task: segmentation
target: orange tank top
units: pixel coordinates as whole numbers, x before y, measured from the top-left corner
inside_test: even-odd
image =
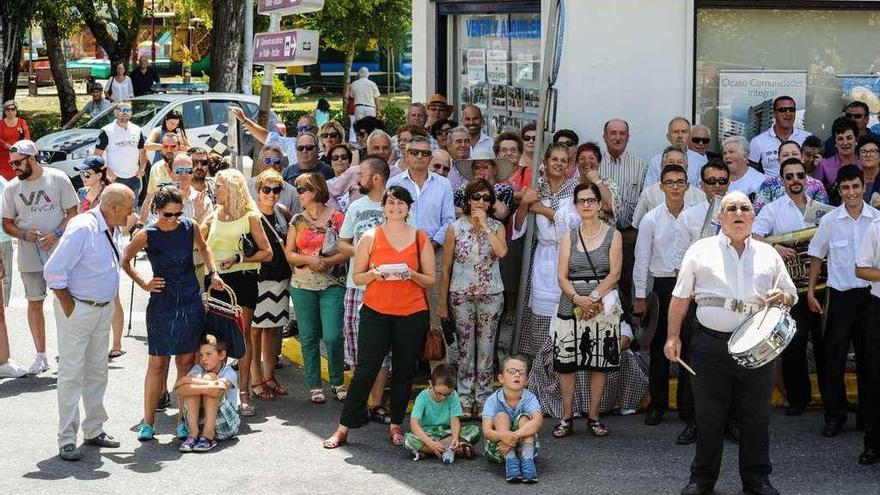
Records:
[[[379,313],[397,316],[407,316],[422,311],[428,310],[424,289],[412,280],[377,280],[370,283],[366,286],[363,302],[366,306]],[[416,242],[410,244],[400,251],[396,250],[385,237],[383,228],[378,226],[369,259],[369,266],[378,266],[383,264],[406,263],[412,272],[419,272],[419,263]],[[421,231],[417,231],[417,242],[425,243],[425,236]]]

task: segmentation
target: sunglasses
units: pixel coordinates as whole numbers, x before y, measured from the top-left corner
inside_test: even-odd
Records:
[[[720,185],[725,185],[729,183],[729,179],[727,178],[708,178],[703,180],[703,183],[711,186]]]
[[[339,133],[335,132],[329,133],[328,131],[327,133],[323,133],[319,136],[324,139],[337,139],[340,137]]]
[[[185,174],[190,174],[190,176],[193,172],[193,167],[175,167],[174,172],[174,173],[178,175]]]
[[[161,145],[162,149],[176,149],[180,146],[177,144],[163,144]]]
[[[490,202],[492,198],[490,194],[479,194],[475,193],[470,195],[469,198],[472,201],[477,201]]]
[[[81,173],[80,171],[80,176],[84,179],[89,179],[93,174],[92,172],[86,171],[82,171]]]
[[[662,184],[666,187],[671,187],[682,188],[686,186],[688,181],[680,179],[678,180],[670,180],[662,181]]]
[[[432,151],[430,150],[426,150],[410,149],[406,151],[408,152],[407,153],[412,156],[424,157],[426,158],[431,156],[432,155]]]
[[[6,107],[5,106],[4,111],[17,111],[17,108],[15,107],[9,106],[11,107]]]
[[[297,194],[303,194],[307,192],[311,192],[312,190],[311,188],[303,186],[296,187]]]
[[[523,141],[528,142],[533,142],[536,140],[536,136],[532,135],[533,136],[523,136]]]
[[[262,193],[267,194],[271,194],[278,195],[282,192],[283,188],[283,186],[270,187],[268,186],[262,186],[260,190]]]
[[[17,160],[11,160],[8,162],[11,168],[16,168],[23,165],[23,164],[27,162],[28,158],[29,157],[27,157]]]
[[[310,125],[306,125],[302,126],[297,126],[296,130],[298,131],[296,132],[311,132],[316,130],[318,129],[314,126]]]
[[[588,197],[590,198],[579,198],[575,199],[575,204],[582,205],[596,206],[594,205],[598,204],[598,202],[597,198],[593,197]]]
[[[572,142],[567,140],[563,141],[561,140],[554,143],[562,147],[569,148],[576,145]]]
[[[724,211],[728,213],[735,213],[738,211],[742,213],[748,213],[752,211],[752,205],[740,204],[742,205],[729,205],[724,208]]]
[[[194,160],[193,163],[194,167],[202,167],[202,166],[206,167],[208,164],[209,163],[208,160],[201,159],[203,160]]]
[[[297,145],[296,148],[297,152],[312,151],[316,148],[316,145]]]
[[[283,160],[281,157],[264,157],[262,162],[266,165],[273,164],[278,165],[282,164]]]
[[[125,107],[121,107],[116,109],[119,113],[127,114],[132,113],[132,109],[130,108]]]
[[[516,376],[525,376],[527,375],[527,371],[522,369],[508,368],[504,370],[505,373]]]
[[[797,179],[802,180],[807,176],[804,172],[799,172],[797,173],[787,173],[783,176],[785,180],[790,181],[797,177]]]
[[[338,154],[336,155],[331,155],[330,158],[331,161],[341,161],[345,160],[346,161],[350,161],[351,159],[350,155],[344,154]]]
[[[449,131],[452,128],[445,128],[437,131],[436,134],[438,136],[443,136],[448,135]]]
[[[694,144],[709,144],[711,140],[710,138],[691,137],[691,142]]]
[[[777,113],[795,113],[796,111],[796,107],[792,106],[790,107],[779,107],[773,110]]]
[[[848,119],[854,120],[858,120],[862,119],[867,115],[863,114],[845,113],[845,117]]]
[[[166,218],[178,218],[182,216],[184,212],[180,211],[177,211],[179,212],[164,212],[163,211],[162,216]]]
[[[445,166],[438,163],[432,163],[431,166],[432,170],[437,171],[449,172],[451,169],[451,167],[447,165]]]

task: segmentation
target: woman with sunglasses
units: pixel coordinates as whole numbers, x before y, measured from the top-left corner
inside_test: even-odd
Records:
[[[437,121],[431,126],[430,134],[436,141],[440,149],[442,149],[448,152],[448,136],[450,130],[458,126],[457,122],[453,120],[444,118]]]
[[[361,197],[356,181],[356,174],[351,174],[343,175],[351,167],[353,155],[347,144],[338,144],[329,148],[327,152],[326,157],[335,175],[334,178],[327,180],[327,185],[331,195],[328,205],[344,213],[352,202]],[[335,195],[334,192],[341,187],[344,188],[339,195]],[[345,182],[348,186],[340,184],[338,182]]]
[[[504,304],[503,287],[498,260],[507,254],[505,226],[492,217],[495,201],[495,190],[484,178],[474,178],[464,189],[465,202],[462,215],[446,229],[442,262],[440,296],[438,315],[443,320],[451,315],[456,327],[459,352],[457,390],[463,413],[462,420],[481,415],[483,404],[493,391],[493,362],[498,326]]]
[[[194,364],[194,358],[205,324],[205,312],[193,260],[193,250],[197,248],[209,271],[212,287],[218,290],[222,289],[223,283],[215,268],[213,256],[196,223],[183,215],[183,194],[175,186],[166,186],[159,189],[153,197],[151,207],[157,215],[156,220],[134,235],[124,251],[122,267],[131,279],[145,291],[150,293],[146,314],[147,337],[149,357],[147,372],[144,384],[144,418],[138,429],[138,439],[142,441],[152,440],[155,433],[155,411],[164,387],[162,381],[166,375],[171,355],[175,357],[178,378],[185,376]],[[133,265],[134,257],[144,248],[153,271],[152,279],[144,279]],[[185,423],[179,421],[176,433],[178,437],[187,437]]]
[[[288,395],[288,389],[277,382],[274,376],[274,370],[278,354],[278,332],[289,323],[289,281],[292,271],[286,259],[284,248],[291,214],[279,201],[285,182],[276,170],[269,168],[260,173],[255,179],[254,183],[257,193],[257,206],[262,216],[261,221],[273,253],[272,260],[262,263],[259,275],[257,300],[251,329],[250,342],[253,352],[251,367],[252,388],[256,396],[262,400],[271,400],[280,395]]]
[[[3,110],[2,121],[0,121],[0,176],[9,181],[17,176],[9,163],[10,159],[9,149],[18,141],[26,139],[31,139],[30,131],[25,120],[18,115],[18,108],[17,103],[13,100],[8,100],[3,105]]]
[[[323,340],[327,353],[331,391],[339,401],[345,400],[347,392],[344,382],[344,342],[342,333],[346,276],[344,266],[348,257],[340,252],[326,253],[328,246],[326,240],[329,230],[338,240],[338,234],[344,218],[344,214],[326,205],[330,197],[324,177],[318,173],[305,173],[296,178],[295,185],[303,211],[295,215],[291,221],[285,247],[286,260],[294,267],[290,291],[297,319],[302,347],[305,374],[311,402],[315,404],[326,403],[321,377],[320,349],[319,341]]]
[[[318,134],[320,140],[322,153],[321,154],[320,159],[328,165],[332,165],[328,158],[329,149],[334,146],[344,142],[345,138],[344,130],[340,124],[334,120],[332,120],[322,125]]]
[[[162,159],[163,143],[163,138],[166,133],[174,133],[178,138],[178,145],[177,150],[182,151],[187,151],[190,147],[190,145],[182,115],[177,110],[170,110],[164,117],[160,126],[152,130],[144,145],[145,150],[150,151],[155,151],[154,157],[151,163],[155,163]]]

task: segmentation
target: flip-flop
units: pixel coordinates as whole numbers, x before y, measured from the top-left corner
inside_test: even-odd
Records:
[[[126,351],[121,349],[114,349],[109,352],[108,357],[110,359],[114,359],[122,356],[122,355],[126,354]]]

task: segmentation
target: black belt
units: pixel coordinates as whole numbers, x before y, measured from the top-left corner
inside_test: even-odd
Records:
[[[75,300],[93,307],[100,308],[106,307],[111,302],[99,302],[88,300],[78,298],[71,296]]]
[[[722,332],[710,329],[706,327],[699,323],[699,330],[709,336],[713,338],[725,341],[728,341],[732,335],[732,332]]]
[[[374,105],[364,104],[357,104],[354,106],[359,107],[364,107],[375,108],[375,106]]]

